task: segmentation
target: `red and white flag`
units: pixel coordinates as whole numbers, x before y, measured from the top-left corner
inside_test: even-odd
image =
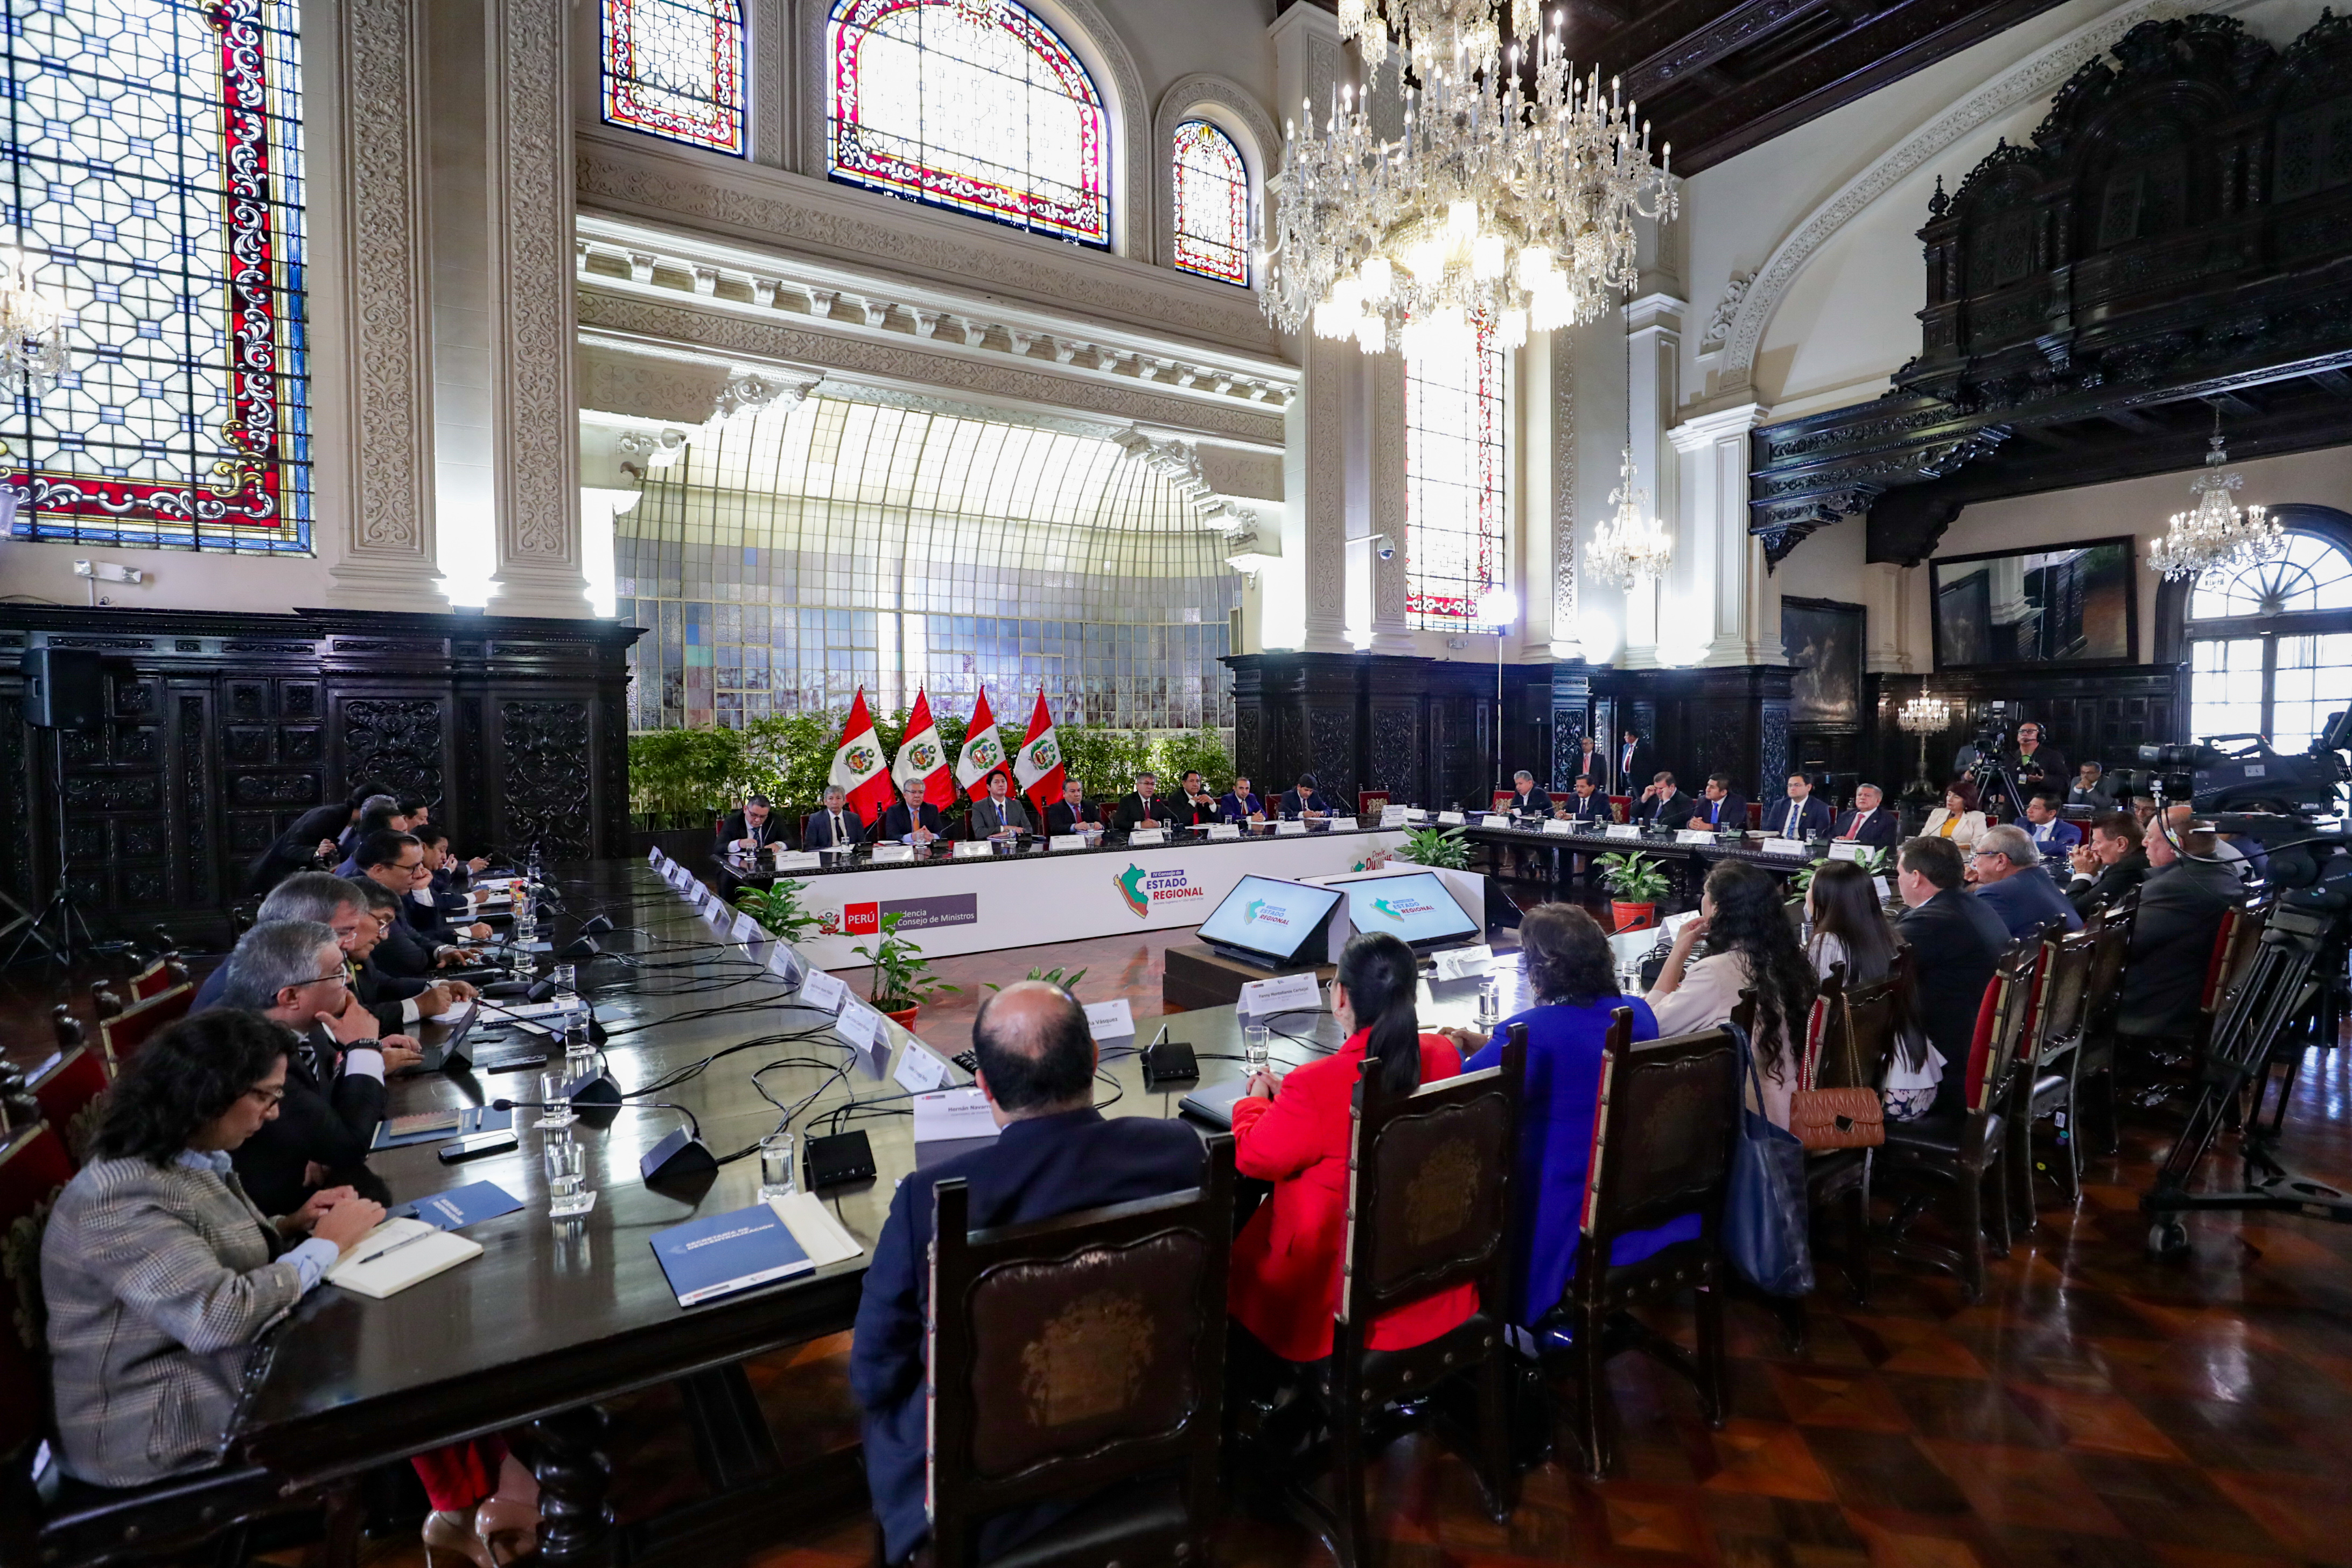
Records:
[[[904,738],[891,769],[894,786],[902,792],[908,782],[920,781],[924,787],[923,799],[929,804],[943,809],[952,802],[954,787],[942,742],[928,706],[927,694],[919,689],[919,697],[904,731]]]
[[[971,798],[976,801],[987,795],[987,776],[1006,763],[1003,748],[983,687],[980,691],[965,742],[956,766],[956,779]]]
[[[836,750],[828,782],[845,791],[849,806],[869,824],[888,808],[895,795],[880,743],[869,714],[861,687],[856,692],[842,741]]]
[[[1045,695],[1040,688],[1025,737],[1013,765],[1016,787],[1041,810],[1062,795],[1066,773]]]

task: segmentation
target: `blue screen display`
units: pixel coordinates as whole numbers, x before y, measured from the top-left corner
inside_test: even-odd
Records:
[[[1340,890],[1247,875],[1197,930],[1202,939],[1284,959],[1292,957],[1339,900]]]
[[[1465,913],[1438,876],[1426,872],[1351,881],[1341,886],[1349,897],[1350,919],[1359,932],[1391,934],[1412,945],[1472,938],[1478,934],[1477,922]]]

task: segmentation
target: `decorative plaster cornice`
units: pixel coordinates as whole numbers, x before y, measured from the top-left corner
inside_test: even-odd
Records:
[[[1840,229],[1895,184],[1958,140],[2031,100],[2053,94],[2081,65],[2103,54],[2141,22],[2183,15],[2187,9],[2177,0],[2137,0],[2084,26],[2015,65],[1901,142],[1820,205],[1784,237],[1745,289],[1722,345],[1720,396],[1738,397],[1751,384],[1755,357],[1767,324],[1804,266]],[[2212,0],[2198,9],[2223,15],[2248,7],[2253,0]]]
[[[1666,434],[1679,453],[1697,452],[1722,440],[1742,437],[1769,419],[1770,411],[1760,404],[1752,402],[1688,418],[1669,429]]]

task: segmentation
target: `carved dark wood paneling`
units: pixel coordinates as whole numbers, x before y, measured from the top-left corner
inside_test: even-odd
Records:
[[[437,807],[446,800],[444,760],[444,704],[435,698],[350,697],[341,700],[339,706],[344,774],[351,779],[379,777],[402,791],[417,793]]]
[[[1355,762],[1355,718],[1351,709],[1320,706],[1308,710],[1309,756],[1319,787],[1329,791],[1344,800],[1352,800],[1358,784]]]
[[[582,858],[591,853],[593,836],[581,805],[592,797],[589,703],[572,700],[507,700],[499,706],[504,792],[501,804],[508,852],[520,856],[535,845],[547,860]]]
[[[1236,709],[1235,722],[1235,753],[1237,768],[1257,784],[1270,782],[1270,778],[1260,778],[1267,772],[1264,748],[1262,710],[1253,704]]]
[[[1370,714],[1370,759],[1362,788],[1417,793],[1419,788],[1420,757],[1415,710],[1410,704],[1375,704]]]

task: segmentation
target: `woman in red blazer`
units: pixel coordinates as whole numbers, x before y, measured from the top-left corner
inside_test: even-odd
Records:
[[[1392,935],[1355,936],[1345,948],[1332,991],[1331,1011],[1349,1038],[1334,1055],[1298,1068],[1280,1081],[1260,1073],[1233,1107],[1236,1170],[1275,1184],[1271,1195],[1250,1218],[1234,1244],[1228,1299],[1232,1317],[1276,1354],[1291,1362],[1311,1362],[1329,1355],[1339,1304],[1352,1095],[1368,1060],[1388,1088],[1409,1088],[1459,1073],[1460,1054],[1443,1036],[1418,1032],[1416,962],[1409,947]],[[1372,1326],[1370,1349],[1402,1349],[1423,1343],[1459,1325],[1477,1309],[1475,1287],[1465,1284],[1389,1313]]]

